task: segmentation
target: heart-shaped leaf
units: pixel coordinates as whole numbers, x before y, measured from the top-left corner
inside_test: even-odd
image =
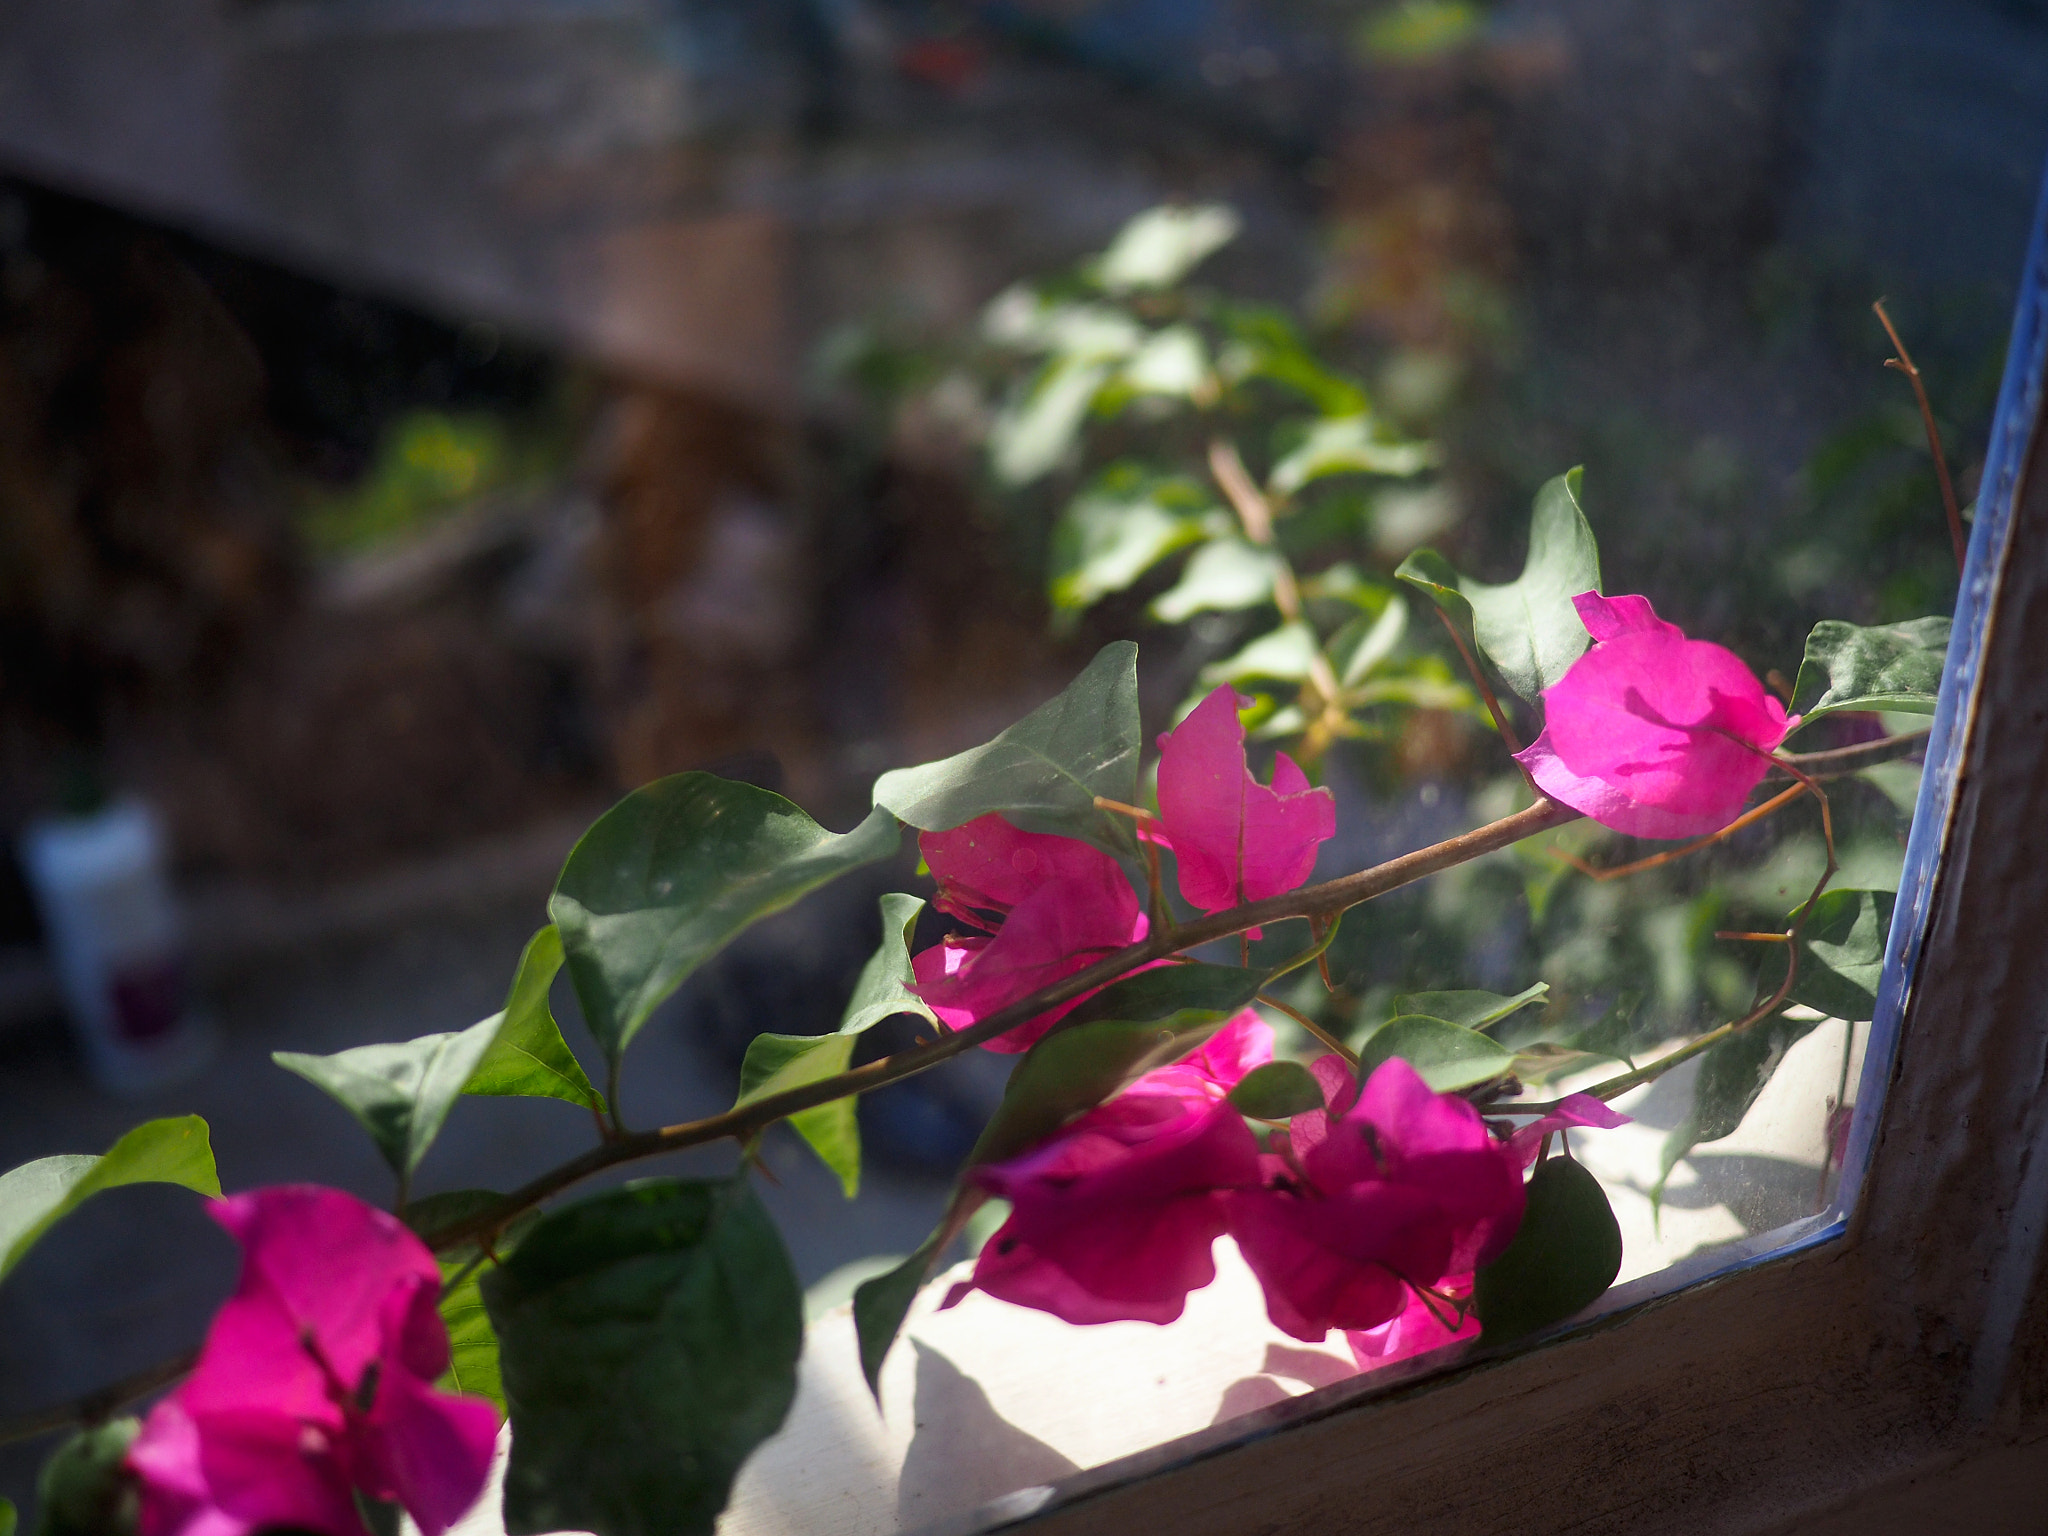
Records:
[[[879,1406],[881,1398],[879,1372],[916,1296],[938,1256],[986,1202],[986,1193],[974,1185],[957,1185],[941,1221],[917,1250],[896,1266],[857,1285],[853,1295],[853,1315],[863,1373]]]
[[[38,1504],[36,1536],[120,1536],[137,1528],[137,1483],[124,1460],[141,1427],[135,1417],[121,1417],[77,1431],[51,1454],[40,1470],[37,1487]]]
[[[480,1288],[498,1337],[513,1445],[504,1485],[503,1527],[512,1536],[576,1529],[604,1536],[710,1536],[743,1460],[780,1426],[793,1399],[803,1332],[802,1293],[774,1225],[744,1181],[641,1180],[553,1213],[535,1225],[508,1260],[485,1276]]]
[[[473,1095],[553,1097],[603,1112],[606,1104],[563,1039],[549,1004],[549,988],[565,957],[559,932],[552,923],[536,933],[523,952],[498,1029],[462,1090]]]
[[[1185,481],[1162,481],[1119,464],[1070,503],[1052,532],[1050,597],[1058,610],[1080,611],[1112,593],[1122,591],[1171,554],[1204,538],[1207,498]]]
[[[937,1022],[929,1007],[909,989],[914,980],[908,948],[911,931],[925,903],[921,898],[895,893],[881,896],[882,940],[863,968],[837,1033],[826,1036],[759,1035],[750,1043],[741,1067],[740,1093],[735,1106],[843,1073],[850,1064],[855,1036],[886,1017],[909,1013]],[[860,1139],[853,1095],[791,1114],[789,1123],[841,1180],[847,1199],[857,1196],[860,1172]]]
[[[1548,982],[1538,982],[1518,994],[1506,996],[1484,991],[1456,991],[1426,992],[1396,996],[1392,1004],[1395,1015],[1423,1015],[1457,1024],[1472,1030],[1484,1030],[1526,1007],[1544,1001],[1549,991]]]
[[[1199,1049],[1255,993],[1265,974],[1228,967],[1201,967],[1212,975],[1175,979],[1173,972],[1197,967],[1159,968],[1129,979],[1091,999],[1076,1012],[1040,1040],[1019,1060],[998,1106],[969,1157],[970,1165],[1003,1160],[1033,1145],[1149,1072]]]
[[[1823,893],[1801,934],[1799,970],[1788,1000],[1831,1017],[1854,1021],[1872,1017],[1895,900],[1893,892],[1844,888]],[[1762,1021],[1702,1054],[1688,1114],[1667,1136],[1662,1152],[1660,1180],[1694,1147],[1734,1133],[1790,1049],[1816,1026],[1818,1019],[1793,1019],[1780,1014]],[[1759,986],[1766,996],[1783,981],[1785,946],[1770,946],[1760,969]]]
[[[1791,711],[1809,722],[1832,713],[1849,710],[1932,714],[1936,704],[1951,627],[1949,618],[1934,616],[1888,625],[1861,627],[1837,620],[1821,620],[1810,632],[1794,689]]]
[[[92,1196],[104,1190],[136,1183],[171,1183],[217,1199],[221,1194],[206,1122],[196,1115],[152,1120],[126,1133],[104,1155],[58,1155],[23,1164],[0,1176],[0,1278],[4,1278],[52,1226]]]
[[[1192,1010],[1228,1015],[1251,1003],[1270,976],[1265,970],[1195,962],[1150,967],[1113,983],[1082,1001],[1060,1022],[1061,1029],[1103,1020],[1137,1022],[1166,1019]]]
[[[1274,1060],[1255,1068],[1244,1076],[1228,1095],[1230,1103],[1242,1113],[1256,1119],[1271,1121],[1285,1120],[1294,1115],[1326,1108],[1321,1085],[1307,1068],[1292,1060]]]
[[[1128,641],[1106,645],[1066,690],[985,744],[937,762],[886,773],[875,783],[874,804],[925,832],[947,830],[994,811],[1022,830],[1080,838],[1122,859],[1135,856],[1136,843],[1125,821],[1096,809],[1098,795],[1131,805],[1137,798],[1141,734],[1136,681],[1136,646]]]
[[[1700,1143],[1715,1141],[1736,1131],[1790,1048],[1814,1029],[1819,1019],[1790,1019],[1781,1014],[1763,1020],[1701,1054],[1693,1088],[1693,1103],[1683,1120],[1667,1134],[1661,1153],[1659,1180],[1651,1194],[1660,1200],[1664,1182],[1678,1162]]]
[[[737,1107],[769,1095],[830,1078],[848,1070],[855,1039],[852,1034],[837,1033],[823,1036],[757,1035],[749,1044],[742,1064]],[[860,1176],[860,1145],[855,1098],[850,1095],[789,1115],[789,1123],[840,1180],[847,1199],[857,1196]]]
[[[1892,891],[1845,888],[1825,892],[1816,903],[1800,935],[1800,964],[1788,1000],[1840,1019],[1860,1021],[1872,1018],[1896,896]],[[1758,982],[1768,996],[1784,979],[1785,946],[1775,944],[1766,950]]]
[[[865,964],[845,1010],[839,1032],[846,1035],[857,1034],[886,1018],[901,1014],[915,1014],[935,1024],[937,1020],[927,1004],[911,990],[914,980],[909,949],[914,926],[925,905],[923,898],[893,892],[880,898],[882,936],[878,948]]]
[[[1166,623],[1182,623],[1201,612],[1238,610],[1271,600],[1277,576],[1285,569],[1285,561],[1275,553],[1231,536],[1204,543],[1190,558],[1174,586],[1154,600],[1149,610],[1154,618]]]
[[[482,1274],[509,1255],[540,1215],[530,1209],[492,1235],[488,1251],[474,1244],[460,1244],[436,1254],[444,1288],[437,1307],[449,1335],[450,1363],[437,1382],[441,1390],[483,1396],[505,1409],[497,1338],[482,1300],[480,1286]],[[505,1197],[490,1190],[457,1190],[410,1202],[401,1213],[406,1225],[423,1237],[501,1204]]]
[[[879,809],[848,834],[831,834],[779,794],[696,771],[660,780],[632,793],[595,823],[571,852],[549,904],[586,1022],[614,1063],[649,1016],[691,973],[751,923],[786,908],[816,888],[855,868],[891,856],[901,840],[893,818]]]
[[[1525,1215],[1513,1241],[1495,1262],[1477,1271],[1473,1298],[1486,1344],[1507,1343],[1572,1316],[1604,1294],[1621,1268],[1622,1238],[1611,1206],[1597,1179],[1578,1162],[1558,1156],[1539,1163],[1528,1184]]]
[[[1178,284],[1193,268],[1235,237],[1241,225],[1236,211],[1224,204],[1162,205],[1141,212],[1128,222],[1107,249],[1086,269],[1093,282],[1108,293],[1123,294],[1166,288]]]
[[[1314,421],[1301,442],[1274,466],[1267,483],[1277,498],[1287,499],[1316,479],[1336,474],[1361,473],[1395,477],[1410,477],[1435,464],[1439,457],[1434,444],[1389,438],[1371,415],[1361,414]]]
[[[1529,551],[1522,574],[1514,582],[1495,586],[1461,576],[1433,550],[1417,550],[1395,573],[1437,602],[1461,633],[1487,657],[1514,693],[1532,703],[1564,674],[1591,643],[1571,598],[1601,588],[1597,543],[1577,500],[1582,471],[1576,468],[1546,483],[1536,497],[1530,528]]]
[[[1406,1060],[1432,1089],[1443,1094],[1505,1075],[1512,1068],[1513,1054],[1485,1035],[1446,1020],[1420,1015],[1396,1016],[1370,1035],[1360,1048],[1359,1078],[1362,1082],[1382,1063],[1397,1056]]]
[[[307,1080],[341,1104],[359,1121],[400,1179],[410,1179],[501,1028],[504,1015],[494,1015],[463,1031],[433,1034],[398,1043],[366,1045],[327,1055],[273,1051],[272,1060],[280,1067]]]

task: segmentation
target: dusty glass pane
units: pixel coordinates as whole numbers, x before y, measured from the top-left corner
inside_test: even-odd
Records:
[[[1104,643],[1136,639],[1146,741],[1225,677],[1252,699],[1253,762],[1286,749],[1337,799],[1314,878],[1340,876],[1513,813],[1530,797],[1426,596],[1392,573],[1425,546],[1480,583],[1517,577],[1538,493],[1574,466],[1602,577],[1791,696],[1814,624],[1970,623],[1920,411],[1870,304],[1881,298],[1924,377],[1962,519],[1999,510],[1993,426],[2048,125],[2048,10],[2023,0],[1684,5],[1657,0],[945,3],[929,0],[177,0],[107,13],[30,0],[0,21],[0,826],[19,855],[0,891],[0,1165],[102,1147],[147,1114],[205,1113],[230,1188],[311,1178],[389,1202],[387,1170],[349,1118],[267,1060],[463,1028],[494,1011],[574,838],[619,793],[689,768],[778,789],[837,831],[864,814],[875,775],[980,743],[1065,685]],[[1323,1389],[1360,1390],[1423,1369],[1386,1338],[1280,1331],[1230,1240],[1179,1323],[1075,1326],[979,1292],[941,1309],[995,1218],[949,1241],[884,1374],[879,1418],[855,1359],[846,1299],[930,1232],[1011,1065],[980,1052],[863,1098],[858,1199],[784,1126],[763,1142],[764,1189],[815,1317],[794,1420],[743,1476],[726,1532],[886,1530],[1034,1507],[1040,1486]],[[1810,797],[1660,868],[1590,877],[1675,846],[1574,823],[1363,905],[1264,1012],[1283,1057],[1322,1055],[1305,1022],[1356,1050],[1392,1017],[1463,1007],[1425,993],[1543,991],[1483,1028],[1512,1063],[1475,1090],[1492,1112],[1601,1085],[1753,1010],[1827,856]],[[1563,1133],[1612,1202],[1623,1248],[1612,1305],[1832,1229],[1852,1192],[1935,848],[1915,745],[1826,783],[1838,867],[1797,994],[1726,1047],[1614,1098],[1628,1125]],[[228,1282],[230,1256],[176,1191],[138,1187],[89,1206],[0,1286],[0,1418],[91,1389],[193,1343]],[[829,1033],[877,940],[877,896],[933,890],[909,847],[742,934],[644,1029],[621,1090],[630,1124],[672,1124],[724,1110],[753,1035]],[[516,1185],[591,1144],[589,1116],[561,1103],[476,1098],[460,1105],[411,1193]],[[1953,724],[1906,687],[1802,728],[1786,748],[1819,754]],[[1222,444],[1279,508],[1270,547],[1229,498]],[[88,851],[125,872],[82,918],[62,898]],[[42,1445],[0,1446],[0,1493],[27,1503]],[[901,1015],[863,1036],[856,1062],[909,1046],[920,1024]],[[566,983],[555,986],[570,1045],[603,1078]],[[1320,664],[1341,675],[1342,710],[1303,708]],[[1244,953],[1265,964],[1301,948],[1298,922]],[[1165,206],[1148,236],[1089,266],[1138,215]],[[1532,736],[1541,714],[1508,698],[1509,729]]]

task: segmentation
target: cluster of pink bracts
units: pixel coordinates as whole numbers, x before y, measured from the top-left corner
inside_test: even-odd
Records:
[[[1502,1251],[1521,1222],[1525,1172],[1545,1134],[1569,1126],[1612,1126],[1624,1118],[1582,1094],[1512,1134],[1496,1134],[1469,1101],[1433,1092],[1404,1060],[1387,1060],[1361,1085],[1335,1055],[1314,1063],[1328,1109],[1299,1115],[1263,1149],[1226,1094],[1273,1052],[1271,1030],[1247,1010],[1187,1059],[1151,1073],[1028,1152],[969,1175],[1013,1207],[964,1286],[1077,1323],[1178,1318],[1188,1293],[1214,1279],[1213,1241],[1228,1232],[1263,1286],[1274,1325],[1304,1341],[1344,1330],[1361,1365],[1383,1364],[1477,1331],[1460,1308],[1476,1270]],[[140,1536],[243,1536],[272,1527],[361,1536],[355,1492],[402,1505],[427,1536],[439,1536],[481,1493],[499,1425],[491,1404],[433,1388],[449,1357],[434,1256],[395,1219],[335,1190],[286,1185],[218,1201],[214,1214],[244,1247],[242,1274],[187,1382],[153,1410],[128,1455],[142,1492]],[[1595,646],[1546,695],[1546,730],[1520,758],[1544,792],[1625,834],[1664,838],[1704,835],[1734,818],[1792,723],[1737,657],[1658,620],[1643,597],[1575,599]],[[1021,832],[994,815],[920,838],[943,912],[972,928],[914,957],[918,990],[946,1026],[961,1028],[1145,935],[1147,918],[1115,861],[1079,840]],[[1158,821],[1140,834],[1172,852],[1183,897],[1213,912],[1299,887],[1334,828],[1334,802],[1282,754],[1269,785],[1248,772],[1234,695],[1218,688],[1161,742]],[[1024,1051],[1073,1005],[1069,1002],[990,1044],[994,1050]]]

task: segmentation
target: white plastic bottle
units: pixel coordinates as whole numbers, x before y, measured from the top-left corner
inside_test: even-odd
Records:
[[[21,843],[24,868],[42,918],[51,957],[79,1037],[87,1068],[96,1082],[112,1093],[136,1096],[187,1078],[205,1064],[216,1044],[215,1029],[193,1009],[188,956],[178,910],[166,877],[160,824],[148,807],[135,800],[118,800],[91,814],[43,819],[25,829]]]

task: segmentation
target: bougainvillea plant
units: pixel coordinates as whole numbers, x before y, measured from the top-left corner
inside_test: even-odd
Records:
[[[1331,869],[1339,801],[1290,754],[1250,763],[1245,715],[1335,737],[1366,701],[1346,683],[1371,636],[1309,637],[1325,666],[1302,669],[1294,697],[1247,699],[1222,677],[1147,751],[1133,643],[1108,644],[1066,689],[980,747],[879,778],[867,818],[836,834],[776,793],[697,772],[638,788],[593,825],[569,856],[500,1011],[465,1030],[323,1056],[278,1056],[361,1121],[395,1175],[391,1212],[306,1184],[222,1194],[202,1121],[152,1120],[100,1157],[51,1157],[0,1176],[0,1280],[50,1227],[101,1188],[154,1179],[195,1189],[243,1248],[241,1278],[193,1354],[0,1431],[86,1425],[50,1462],[44,1528],[228,1536],[284,1527],[336,1536],[389,1529],[400,1509],[435,1536],[481,1494],[502,1417],[511,1427],[503,1512],[507,1531],[710,1532],[744,1460],[786,1417],[805,1340],[802,1290],[755,1188],[759,1139],[784,1121],[853,1189],[859,1172],[858,1096],[980,1048],[1012,1055],[1011,1076],[929,1240],[853,1300],[860,1363],[872,1387],[913,1300],[991,1198],[1008,1209],[944,1300],[974,1291],[1084,1327],[1121,1320],[1169,1323],[1215,1274],[1215,1244],[1236,1243],[1279,1330],[1302,1341],[1341,1340],[1364,1370],[1440,1347],[1503,1348],[1592,1304],[1619,1272],[1620,1232],[1599,1183],[1569,1155],[1569,1136],[1622,1123],[1610,1101],[1679,1065],[1832,1016],[1865,1018],[1887,914],[1880,890],[1834,887],[1833,838],[1815,884],[1772,931],[1744,933],[1746,1006],[1558,1099],[1534,1091],[1550,1056],[1598,1057],[1536,1025],[1504,1044],[1500,1026],[1530,1001],[1471,990],[1430,992],[1345,1039],[1290,1000],[1313,986],[1346,912],[1587,820],[1621,835],[1667,841],[1663,861],[1806,798],[1830,828],[1830,786],[1916,751],[1922,735],[1898,729],[1799,754],[1783,742],[1819,718],[1931,712],[1947,623],[1815,627],[1788,701],[1773,698],[1743,659],[1660,620],[1645,596],[1602,593],[1596,545],[1568,475],[1537,497],[1528,574],[1506,589],[1473,582],[1424,550],[1399,575],[1438,610],[1482,703],[1519,799],[1491,821],[1364,868]],[[663,1002],[748,926],[900,848],[912,831],[934,890],[883,897],[881,941],[831,1035],[755,1038],[727,1111],[655,1129],[622,1124],[615,1097],[635,1036]],[[596,1118],[590,1149],[520,1187],[410,1198],[413,1175],[466,1095],[553,1097]],[[589,1196],[579,1183],[637,1160],[720,1142],[737,1154],[726,1178],[648,1177]],[[557,1026],[549,991],[561,971],[605,1067],[595,1084]],[[915,1044],[853,1067],[856,1039],[885,1017],[922,1019]],[[911,938],[927,899],[943,921],[923,948]],[[140,1421],[109,1415],[168,1387]],[[1234,450],[1217,456],[1221,482],[1244,470]]]

